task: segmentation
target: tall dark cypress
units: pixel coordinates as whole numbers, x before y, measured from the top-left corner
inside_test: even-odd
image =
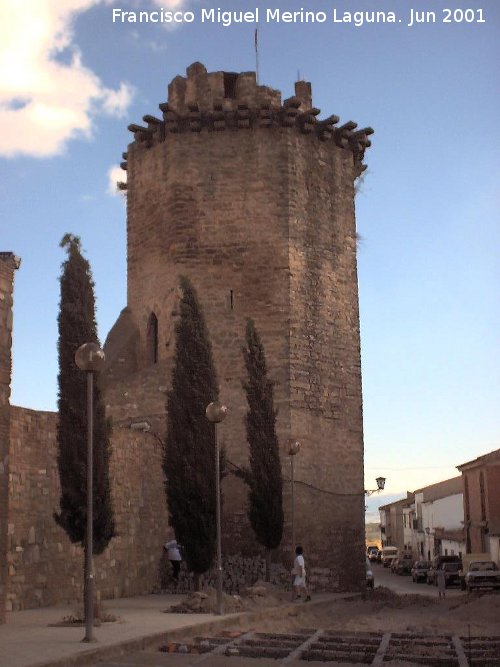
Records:
[[[215,466],[214,428],[205,415],[206,405],[218,399],[218,387],[208,332],[200,305],[194,288],[187,278],[181,278],[180,317],[175,330],[175,355],[171,386],[167,400],[167,429],[164,467],[169,518],[177,539],[184,549],[184,556],[189,570],[199,575],[207,571],[213,563],[216,540]]]
[[[268,379],[265,355],[263,345],[252,320],[248,320],[246,328],[246,346],[243,351],[248,380],[244,384],[248,405],[246,420],[246,430],[250,451],[250,467],[243,476],[249,487],[249,519],[258,541],[266,548],[266,581],[270,578],[271,551],[279,546],[282,538],[284,518],[283,513],[282,490],[283,484],[278,441],[275,428],[276,420],[273,397],[273,383]]]
[[[99,344],[95,316],[94,286],[88,261],[82,256],[80,238],[66,233],[60,244],[67,252],[67,258],[62,266],[60,308],[58,319],[59,337],[58,342],[59,364],[59,397],[58,401],[59,417],[57,432],[58,450],[58,465],[61,489],[60,512],[54,515],[55,521],[66,531],[72,543],[81,543],[85,548],[87,507],[87,387],[86,374],[75,365],[75,351],[84,343],[91,342]],[[93,487],[93,554],[101,554],[115,534],[115,528],[110,489],[109,470],[111,425],[106,419],[104,405],[99,387],[98,377],[94,375]]]

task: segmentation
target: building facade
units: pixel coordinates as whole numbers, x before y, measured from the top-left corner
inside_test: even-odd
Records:
[[[500,448],[466,463],[461,464],[456,468],[462,473],[464,493],[464,513],[467,553],[489,553],[492,559],[500,564]]]
[[[457,477],[428,486],[415,492],[415,511],[417,522],[417,530],[415,535],[416,551],[419,557],[429,560],[436,555],[461,555],[465,553],[465,547],[463,527],[463,490],[461,476]]]
[[[387,545],[397,546],[399,550],[411,552],[415,559],[431,560],[435,555],[460,555],[465,554],[464,524],[462,481],[461,475],[457,477],[424,487],[413,492],[407,492],[407,498],[379,507],[381,526],[383,526]]]
[[[220,397],[231,410],[219,432],[229,460],[239,467],[248,463],[244,418],[247,408],[242,382],[246,378],[241,350],[247,318],[252,318],[262,339],[275,392],[278,436],[285,454],[289,438],[301,440],[302,449],[295,459],[296,535],[313,563],[331,564],[339,574],[331,585],[342,588],[360,586],[363,580],[364,506],[362,409],[354,199],[354,182],[364,169],[362,161],[371,128],[356,131],[353,121],[339,126],[336,115],[319,121],[308,82],[297,82],[294,95],[282,103],[280,91],[256,84],[255,73],[209,72],[197,62],[169,84],[168,101],[160,104],[160,117],[144,116],[145,125],[129,125],[133,138],[121,163],[126,173],[128,254],[128,303],[106,341],[107,409],[117,423],[147,420],[159,434],[164,434],[165,402],[174,352],[174,335],[181,274],[189,277],[198,293],[210,333],[220,385]],[[249,553],[257,548],[246,518],[247,490],[239,479],[230,476],[224,480],[225,513],[223,538],[226,551],[236,545]],[[290,484],[285,484],[285,550],[291,553]],[[284,479],[289,480],[289,461],[283,456]]]
[[[407,497],[389,504],[379,507],[381,531],[381,539],[382,547],[387,546],[395,546],[401,551],[405,551],[408,540],[407,523],[410,509],[415,498],[411,492],[407,492]]]

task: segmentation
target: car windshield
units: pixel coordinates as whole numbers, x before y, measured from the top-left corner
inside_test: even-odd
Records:
[[[460,570],[461,568],[461,564],[459,563],[446,563],[445,562],[444,567],[445,570],[455,572]]]
[[[482,562],[478,563],[473,563],[470,568],[471,571],[492,571],[498,569],[495,563],[491,562]]]

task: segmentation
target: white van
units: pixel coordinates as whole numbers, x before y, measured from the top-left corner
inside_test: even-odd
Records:
[[[398,558],[398,548],[393,546],[386,546],[382,548],[381,561],[384,567],[389,567],[394,559]]]

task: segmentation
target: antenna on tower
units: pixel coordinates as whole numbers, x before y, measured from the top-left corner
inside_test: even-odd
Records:
[[[259,64],[258,43],[258,29],[256,28],[254,32],[254,44],[255,48],[256,70],[256,82],[258,86],[259,84]]]

